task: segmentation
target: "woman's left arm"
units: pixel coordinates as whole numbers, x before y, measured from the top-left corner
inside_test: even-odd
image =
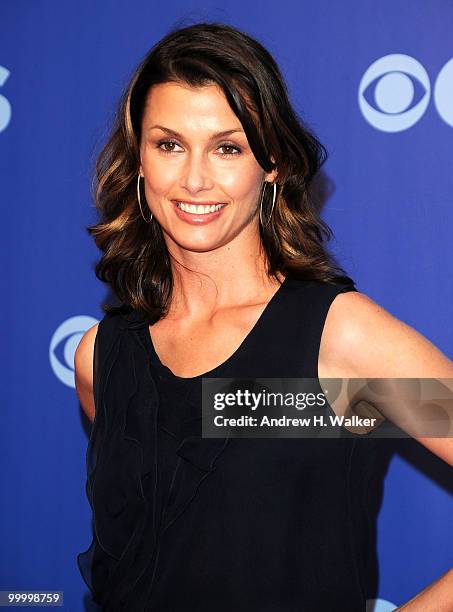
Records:
[[[399,320],[367,296],[358,292],[347,292],[336,297],[331,306],[328,319],[329,331],[329,362],[333,363],[340,376],[365,380],[371,378],[382,379],[381,394],[375,394],[374,398],[378,397],[379,403],[373,404],[372,389],[364,387],[355,399],[362,399],[371,404],[386,418],[393,422],[436,455],[453,467],[453,437],[430,437],[412,432],[423,432],[423,424],[416,414],[410,415],[410,409],[415,410],[417,403],[410,395],[411,387],[401,380],[400,385],[392,385],[392,380],[405,379],[443,379],[442,389],[447,390],[448,400],[453,399],[453,362],[425,337],[413,328]],[[447,401],[442,405],[449,420],[444,423],[444,431],[450,426],[450,436],[453,432],[453,418],[452,401]]]
[[[329,343],[329,360],[336,364],[341,364],[341,375],[350,378],[380,378],[384,379],[413,378],[452,379],[448,382],[453,382],[453,362],[420,333],[392,315],[367,296],[358,292],[347,292],[336,297],[331,306],[330,323],[331,337],[335,337],[335,341]],[[409,612],[453,612],[453,567],[412,599],[397,609]],[[453,437],[423,437],[414,438],[453,467]],[[383,416],[395,421],[395,402],[376,406]],[[449,386],[451,392],[453,387]]]
[[[367,296],[359,292],[348,292],[337,295],[330,307],[326,332],[329,336],[329,360],[341,376],[352,378],[380,378],[385,379],[408,378],[428,378],[453,379],[453,362],[421,334],[392,315]],[[397,609],[409,612],[453,612],[453,567],[428,586],[412,599]],[[415,437],[418,441],[436,455],[453,466],[453,438]],[[394,407],[390,401],[388,407],[389,413],[382,412],[382,403],[377,407],[385,417],[394,416]]]
[[[406,612],[453,612],[453,602],[452,598],[453,588],[453,569],[449,569],[437,579],[403,605],[396,608],[396,612],[402,610]]]

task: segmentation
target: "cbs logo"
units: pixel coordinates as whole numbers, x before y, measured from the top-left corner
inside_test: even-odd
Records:
[[[365,119],[376,129],[387,132],[398,132],[408,129],[418,122],[427,109],[431,96],[431,85],[429,77],[424,67],[413,57],[402,54],[391,54],[380,58],[370,65],[360,81],[358,93],[358,104]],[[443,121],[453,128],[453,57],[442,68],[436,78],[433,89],[433,97],[435,108]]]
[[[10,103],[6,97],[0,94],[0,133],[7,128],[10,122],[12,112]],[[6,82],[10,75],[10,72],[4,67],[0,65],[0,87],[2,87]]]
[[[53,334],[49,346],[49,359],[51,367],[56,377],[64,384],[75,389],[74,364],[74,356],[78,345],[84,333],[99,321],[91,316],[79,315],[67,319],[60,324]]]

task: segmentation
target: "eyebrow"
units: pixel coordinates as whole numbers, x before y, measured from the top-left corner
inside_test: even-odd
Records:
[[[153,129],[159,129],[168,134],[176,137],[182,139],[184,139],[183,135],[176,131],[161,125],[153,125],[146,130],[150,131]],[[232,129],[223,131],[211,135],[211,139],[228,136],[234,133],[245,133],[241,128],[234,128]]]

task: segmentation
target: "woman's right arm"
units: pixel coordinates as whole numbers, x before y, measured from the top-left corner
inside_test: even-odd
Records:
[[[75,352],[74,359],[75,380],[76,390],[80,403],[87,417],[93,423],[95,414],[95,406],[93,392],[93,366],[94,346],[98,325],[97,323],[85,332]]]

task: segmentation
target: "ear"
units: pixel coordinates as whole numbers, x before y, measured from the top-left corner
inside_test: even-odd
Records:
[[[269,173],[264,174],[264,180],[268,182],[273,183],[277,181],[278,175],[278,170],[277,168],[276,168]],[[275,165],[275,160],[271,155],[271,160]]]

